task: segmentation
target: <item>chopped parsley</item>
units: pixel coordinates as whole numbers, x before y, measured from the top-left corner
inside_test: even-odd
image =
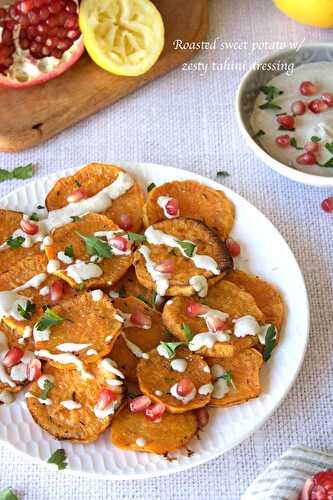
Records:
[[[17,306],[17,312],[26,320],[30,320],[36,309],[36,305],[29,300],[28,300],[25,308],[23,307],[19,304]]]
[[[148,185],[147,190],[148,193],[156,187],[156,184],[152,182],[152,183]]]
[[[231,175],[226,171],[217,171],[216,175],[219,177],[227,177]]]
[[[77,180],[75,180],[75,183],[78,188],[82,187],[81,186],[81,183]]]
[[[157,293],[154,289],[152,292],[151,299],[150,301],[145,295],[141,294],[137,296],[138,299],[142,301],[151,308],[154,309],[156,309],[156,305]]]
[[[168,353],[169,357],[170,358],[174,357],[176,353],[176,349],[181,346],[185,346],[187,345],[183,342],[163,342],[163,340],[160,344],[164,346]]]
[[[9,171],[5,169],[0,169],[0,182],[12,179],[17,179],[24,180],[32,177],[33,175],[33,167],[32,163],[26,164],[28,165],[18,167],[11,171]]]
[[[311,142],[317,143],[321,141],[321,138],[317,136],[312,136],[311,138]]]
[[[140,234],[133,232],[128,232],[127,234],[130,241],[134,241],[141,242],[146,241],[146,239],[145,235]]]
[[[333,142],[329,143],[327,143],[326,142],[325,147],[332,155],[333,153]]]
[[[59,470],[63,470],[64,469],[68,466],[66,454],[64,449],[57,449],[51,456],[47,461],[48,463],[57,465]]]
[[[175,249],[171,249],[168,254],[170,256],[176,256],[177,254],[176,255],[176,250]]]
[[[59,315],[53,310],[51,308],[47,307],[41,319],[37,322],[36,327],[37,331],[42,331],[46,330],[52,326],[58,324],[62,323],[65,319]]]
[[[220,377],[218,377],[223,379],[232,386],[233,390],[236,391],[237,389],[237,388],[234,382],[232,372],[229,370]]]
[[[77,233],[80,237],[85,243],[86,247],[86,251],[89,256],[95,256],[105,258],[112,258],[113,254],[112,250],[106,241],[103,240],[94,236],[85,236],[79,233]]]
[[[12,488],[6,488],[0,492],[0,500],[19,500],[16,494],[15,495],[11,489]]]
[[[126,290],[124,286],[125,285],[122,285],[118,292],[120,298],[126,298],[127,296]]]
[[[278,129],[278,130],[283,131],[288,131],[290,132],[295,131],[295,128],[291,128],[285,127],[282,125],[280,125]]]
[[[50,390],[51,390],[54,385],[50,380],[46,379],[44,382],[43,387],[43,389],[39,397],[39,399],[45,400],[48,398],[48,394]]]
[[[258,107],[263,110],[267,109],[282,110],[281,106],[280,106],[273,102],[275,98],[283,94],[284,92],[274,86],[260,86],[260,91],[264,93],[266,102]]]
[[[279,110],[283,109],[278,105],[272,102],[267,102],[259,106],[260,109],[264,110],[268,109]]]
[[[272,351],[276,345],[276,342],[277,332],[275,327],[272,323],[268,328],[265,337],[265,343],[263,353],[263,358],[266,363],[269,359],[270,359]]]
[[[181,328],[184,333],[186,337],[188,342],[189,342],[193,339],[193,335],[192,331],[190,327],[187,323],[183,323]]]
[[[333,157],[326,162],[327,163],[321,164],[318,161],[317,164],[318,166],[325,167],[333,167]],[[333,156],[333,141],[330,143],[326,143],[325,146],[326,150],[330,152]]]
[[[77,216],[73,215],[75,216],[70,216],[70,218],[71,218],[73,222],[75,222],[81,219],[79,218],[81,217]]]
[[[30,220],[35,221],[39,221],[39,217],[37,213],[35,212],[33,212],[30,216]]]
[[[180,245],[184,252],[187,257],[192,257],[196,248],[196,245],[190,241],[185,240],[181,240],[175,239],[176,243],[179,245]]]
[[[303,148],[298,146],[297,141],[295,137],[293,137],[290,142],[291,146],[295,148],[297,150],[303,150]]]
[[[259,129],[256,134],[254,134],[253,138],[255,139],[260,137],[266,135],[265,131],[261,129]]]
[[[72,245],[65,247],[64,253],[65,255],[66,256],[73,259],[74,257],[74,251]]]
[[[23,243],[25,240],[25,238],[21,236],[19,236],[15,238],[10,237],[6,242],[7,245],[11,248],[17,248],[21,247]]]

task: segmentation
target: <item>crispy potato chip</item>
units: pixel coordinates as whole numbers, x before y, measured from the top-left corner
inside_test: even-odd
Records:
[[[145,417],[143,413],[131,413],[126,405],[113,420],[111,431],[111,437],[112,443],[117,447],[129,451],[138,451],[149,452],[157,454],[164,454],[184,447],[190,441],[197,431],[198,427],[196,418],[193,412],[188,412],[180,414],[174,414],[164,413],[160,422],[151,422]]]
[[[132,262],[132,255],[119,255],[113,254],[112,257],[106,257],[99,259],[95,262],[91,261],[91,255],[88,255],[85,242],[80,235],[87,237],[94,236],[95,233],[121,231],[109,218],[99,214],[87,214],[78,220],[57,229],[52,233],[52,237],[53,243],[49,246],[45,246],[45,251],[49,261],[52,260],[59,262],[60,267],[54,271],[55,275],[59,276],[66,281],[73,287],[79,287],[83,282],[86,288],[105,287],[116,282],[126,273]],[[64,263],[66,259],[62,256],[62,261],[59,260],[59,252],[65,252],[66,248],[71,248],[74,256],[71,263]],[[93,270],[84,270],[77,272],[75,264],[81,264],[76,261],[80,261],[90,265]],[[98,239],[107,244],[105,237],[99,236]],[[69,269],[73,270],[72,277],[68,275]],[[95,277],[89,278],[94,275]]]
[[[108,164],[92,163],[82,168],[73,175],[59,179],[48,194],[46,200],[46,206],[49,211],[61,208],[68,204],[67,197],[77,190],[81,186],[84,190],[89,198],[111,184],[116,180],[120,172],[124,172],[124,170],[116,166]],[[143,192],[139,183],[134,180],[134,185],[124,194],[112,202],[112,206],[103,213],[113,220],[118,226],[122,227],[122,216],[127,215],[133,226],[131,230],[138,231],[142,224],[142,209],[144,202]]]
[[[166,292],[166,295],[192,295],[196,292],[189,282],[190,278],[196,275],[200,275],[205,277],[210,285],[221,279],[227,271],[232,269],[233,263],[225,244],[214,231],[201,222],[190,218],[179,218],[172,220],[167,220],[154,224],[153,228],[184,242],[188,241],[193,242],[196,246],[196,255],[200,255],[207,256],[215,260],[217,267],[221,273],[217,275],[212,272],[196,266],[191,258],[184,256],[178,248],[172,248],[164,244],[152,244],[144,242],[143,246],[149,249],[150,253],[150,259],[157,264],[165,260],[173,260],[175,269],[172,274],[169,280],[169,287]],[[134,262],[137,277],[140,283],[147,288],[155,288],[156,284],[151,275],[147,270],[145,257],[137,250],[134,256]]]
[[[112,414],[100,413],[95,409],[101,390],[111,386],[106,382],[111,379],[116,379],[116,376],[95,365],[90,365],[89,369],[94,379],[83,379],[77,370],[60,370],[47,363],[42,374],[49,379],[53,385],[47,395],[47,403],[40,399],[42,388],[38,385],[38,381],[31,386],[30,392],[31,396],[27,398],[27,406],[35,422],[44,430],[59,440],[68,440],[78,443],[87,443],[96,440],[101,433],[109,426]],[[122,396],[122,386],[112,386],[112,391],[117,397],[113,402],[115,410],[121,404]]]
[[[181,413],[205,406],[209,401],[211,397],[209,390],[211,379],[207,364],[200,356],[189,351],[187,348],[179,347],[176,351],[175,356],[171,359],[161,356],[156,349],[149,352],[149,359],[141,359],[138,364],[137,371],[138,378],[141,391],[155,401],[163,403],[170,413]],[[188,401],[181,398],[177,399],[172,393],[176,393],[176,384],[183,379],[187,379],[191,380],[195,387],[194,395]],[[184,371],[179,371],[179,366],[182,362],[181,369],[185,368]],[[185,359],[185,363],[181,361]]]
[[[266,323],[273,323],[276,327],[278,331],[281,329],[284,317],[284,304],[281,295],[276,288],[275,288],[269,283],[254,275],[237,270],[234,270],[225,277],[226,280],[235,284],[249,293],[253,296],[258,306],[264,314]]]
[[[109,353],[119,335],[122,324],[116,317],[116,312],[111,302],[106,295],[99,291],[100,296],[96,299],[95,292],[86,292],[67,300],[52,308],[52,311],[65,320],[61,322],[50,326],[51,331],[48,340],[43,341],[39,341],[35,339],[36,347],[39,356],[44,359],[52,359],[49,363],[59,368],[75,369],[75,364],[64,364],[62,360],[53,357],[66,353],[73,353],[79,363],[94,363]],[[50,354],[44,355],[44,349]]]
[[[177,199],[179,206],[180,216],[192,218],[195,213],[195,218],[203,222],[209,227],[215,230],[223,240],[226,239],[232,228],[234,220],[234,205],[226,196],[222,191],[218,191],[191,180],[175,181],[163,184],[153,189],[148,195],[147,201],[144,207],[143,218],[145,226],[147,227],[166,218],[163,209],[159,205],[158,201],[160,197],[168,197]]]
[[[151,309],[140,300],[133,297],[129,297],[123,299],[119,298],[114,300],[113,305],[120,313],[131,314],[139,312],[143,314],[151,319],[151,328],[145,329],[132,326],[123,325],[123,331],[116,341],[112,350],[112,358],[118,365],[125,375],[126,379],[131,382],[136,382],[137,378],[136,371],[137,365],[141,356],[140,352],[147,353],[156,347],[161,342],[165,330],[160,313]]]
[[[20,320],[10,316],[4,317],[3,321],[19,335],[23,335],[24,331],[26,327],[32,327],[43,314],[43,306],[52,305],[49,294],[49,290],[53,283],[59,280],[56,276],[50,275],[46,271],[47,263],[47,257],[43,254],[36,254],[18,261],[15,266],[10,268],[10,270],[0,276],[0,292],[6,291],[10,291],[21,288],[17,293],[29,299],[36,308],[28,321],[23,318]],[[77,295],[77,291],[64,282],[64,290],[62,299],[66,299]],[[34,286],[29,286],[29,282]],[[35,283],[31,282],[32,279]]]
[[[221,311],[229,315],[228,319],[225,322],[226,326],[226,330],[233,330],[233,324],[232,320],[248,315],[255,317],[260,324],[263,324],[265,319],[263,314],[256,304],[252,296],[232,283],[222,280],[209,289],[205,302],[210,308]],[[182,327],[184,323],[189,326],[193,335],[206,332],[208,331],[204,318],[198,317],[192,317],[188,315],[186,309],[187,305],[194,302],[193,298],[177,297],[166,302],[162,315],[164,323],[171,333],[181,341],[187,341],[185,333]],[[258,340],[257,336],[248,336],[240,338],[231,335],[230,340],[225,342],[216,342],[212,348],[204,347],[197,351],[207,356],[226,357],[233,357],[236,353],[240,351],[258,344]]]
[[[214,376],[214,365],[218,365],[231,374],[236,390],[234,390],[232,386],[228,384],[229,388],[229,392],[222,398],[218,399],[212,395],[209,405],[212,406],[224,407],[242,403],[259,396],[261,391],[260,380],[260,370],[263,364],[263,359],[261,354],[255,349],[247,349],[238,353],[233,358],[207,358],[207,362],[211,368]]]
[[[6,245],[1,248],[0,255],[0,274],[9,270],[12,266],[16,266],[20,260],[26,257],[37,253],[41,253],[39,244],[38,243],[28,249],[21,246],[17,248],[12,248]],[[11,210],[0,209],[0,218],[1,222],[0,229],[0,245],[4,245],[8,239],[10,239],[14,232],[19,229],[23,214],[20,212],[11,211]]]

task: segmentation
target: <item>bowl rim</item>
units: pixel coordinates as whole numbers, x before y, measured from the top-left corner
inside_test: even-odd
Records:
[[[247,129],[243,120],[242,113],[242,97],[248,82],[251,77],[257,69],[251,67],[242,77],[237,89],[235,102],[236,106],[236,116],[239,128],[247,144],[261,161],[274,170],[285,177],[300,183],[321,187],[333,187],[333,175],[330,177],[321,176],[303,172],[292,168],[277,160],[269,154],[256,142]],[[255,64],[257,66],[271,61],[277,57],[289,54],[296,49],[284,49],[275,52],[256,61]],[[302,45],[298,51],[299,52],[304,49],[315,48],[327,48],[333,51],[333,42],[309,42]]]

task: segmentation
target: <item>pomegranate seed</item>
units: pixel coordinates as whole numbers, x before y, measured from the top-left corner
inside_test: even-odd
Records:
[[[9,16],[14,20],[18,20],[19,19],[19,15],[16,9],[16,7],[15,5],[11,5],[8,11]]]
[[[131,219],[129,215],[127,214],[121,214],[119,218],[119,225],[122,229],[126,230],[130,230],[133,229],[133,224]]]
[[[45,21],[49,16],[49,11],[47,7],[44,7],[40,9],[39,14],[41,20]]]
[[[40,34],[44,34],[45,36],[48,32],[48,29],[46,24],[45,23],[41,23],[37,25],[37,32]]]
[[[122,252],[127,252],[129,248],[129,243],[128,239],[122,236],[118,236],[113,238],[109,241],[109,244],[116,249]]]
[[[0,9],[0,19],[5,18],[7,15],[7,11],[5,9],[1,8]]]
[[[15,365],[20,361],[24,354],[23,350],[17,347],[12,347],[11,349],[6,352],[2,360],[3,365],[9,368]]]
[[[53,16],[48,17],[46,21],[46,24],[50,27],[54,27],[58,26],[58,19],[55,15],[51,15]]]
[[[315,114],[318,114],[323,112],[327,110],[328,108],[328,104],[318,99],[311,101],[308,106],[310,111]]]
[[[148,408],[147,407],[144,413],[146,418],[156,423],[159,422],[166,409],[165,405],[161,403],[151,404]]]
[[[29,40],[27,39],[22,39],[24,40],[20,40],[20,45],[23,50],[27,50],[29,48],[30,44]]]
[[[311,141],[309,141],[305,143],[304,148],[307,152],[318,153],[320,149],[320,145],[321,144],[317,143]]]
[[[165,259],[161,261],[156,265],[155,266],[155,270],[161,273],[166,274],[171,274],[174,272],[175,268],[175,263],[173,259]]]
[[[70,195],[67,198],[67,202],[70,203],[75,203],[87,198],[87,194],[84,188],[81,187],[75,191]]]
[[[64,282],[60,279],[52,283],[49,290],[49,294],[50,300],[54,303],[59,302],[61,299],[64,293]]]
[[[34,40],[38,33],[37,27],[35,26],[28,26],[27,29],[27,36],[29,40]]]
[[[34,10],[32,10],[28,12],[28,18],[29,20],[32,25],[37,25],[40,21],[40,17],[38,11]]]
[[[312,478],[313,487],[311,491],[311,495],[309,498],[312,500],[331,500],[333,497],[333,470],[327,470],[318,473],[314,475],[313,480]]]
[[[179,396],[184,397],[188,396],[193,390],[195,387],[193,383],[190,379],[183,379],[179,381],[176,387],[176,391]]]
[[[300,116],[305,114],[306,110],[306,106],[304,102],[300,100],[293,102],[291,106],[291,110],[293,114],[293,115]]]
[[[203,304],[199,303],[191,303],[186,306],[186,312],[188,316],[195,317],[200,316],[205,314],[209,311],[209,307]]]
[[[57,27],[56,29],[56,33],[55,33],[58,38],[61,39],[66,38],[67,32],[64,28],[60,27]]]
[[[295,124],[295,118],[292,116],[288,115],[284,115],[282,116],[278,116],[277,118],[277,122],[284,128],[290,130],[294,128]]]
[[[13,20],[9,20],[5,22],[5,27],[11,32],[13,31],[16,25],[16,21]]]
[[[151,399],[147,396],[142,395],[135,398],[131,400],[129,404],[130,410],[133,413],[137,413],[145,411],[151,404]]]
[[[52,56],[58,59],[61,59],[63,54],[63,52],[61,50],[57,49],[53,49],[51,53]]]
[[[12,54],[13,50],[13,48],[9,47],[2,46],[2,48],[0,45],[0,60],[2,60],[6,59]]]
[[[316,156],[311,152],[307,152],[297,157],[296,162],[301,165],[312,165],[316,164]]]
[[[208,424],[209,420],[209,414],[207,409],[203,407],[195,410],[195,414],[199,428],[201,429],[205,427]]]
[[[25,233],[29,235],[33,235],[37,234],[39,230],[39,226],[33,222],[29,220],[25,219],[22,219],[20,223],[20,225],[22,229]]]
[[[40,378],[42,370],[41,369],[41,362],[37,358],[33,358],[29,363],[27,366],[27,378],[29,382],[35,381],[39,378]]]
[[[2,33],[2,37],[1,41],[2,45],[8,46],[12,46],[13,44],[13,39],[12,32],[9,30],[5,28]]]
[[[333,107],[333,94],[331,93],[323,93],[321,97],[323,102],[325,102],[328,106],[329,107]]]
[[[43,46],[42,51],[43,56],[45,57],[50,56],[51,52],[50,48],[45,46]]]
[[[179,215],[179,203],[177,199],[173,198],[172,198],[166,203],[165,208],[167,213],[172,217],[178,217]]]
[[[64,23],[64,27],[67,29],[75,29],[77,26],[77,16],[73,14],[68,13],[66,16]]]
[[[116,394],[110,389],[102,389],[100,392],[98,400],[96,404],[96,407],[100,410],[104,410],[111,402],[116,400],[117,398]]]
[[[333,211],[333,197],[329,197],[325,199],[324,199],[322,203],[321,204],[322,209],[326,212],[328,213],[332,213]]]
[[[135,327],[146,329],[150,329],[151,328],[152,322],[150,316],[146,315],[139,311],[136,312],[131,314],[130,321]]]
[[[72,45],[72,41],[68,39],[62,39],[64,40],[60,40],[57,46],[58,49],[62,51],[65,51],[69,49]]]
[[[240,255],[241,251],[240,245],[234,240],[232,238],[228,238],[226,241],[226,245],[229,252],[232,257],[237,257]]]
[[[50,48],[52,48],[56,47],[59,41],[57,37],[53,36],[48,36],[45,42],[45,45]]]
[[[312,82],[308,81],[303,81],[300,86],[300,93],[305,96],[312,96],[318,93],[318,89],[317,88]]]
[[[220,317],[216,316],[208,316],[206,319],[206,323],[209,330],[210,331],[214,332],[226,330],[225,329],[226,326],[225,323]]]
[[[278,146],[282,148],[286,148],[290,146],[290,144],[291,140],[289,135],[281,135],[277,137],[276,137],[275,141]]]
[[[74,41],[80,38],[81,37],[81,33],[78,29],[76,30],[69,30],[67,34],[67,37],[73,41]]]
[[[66,3],[65,9],[67,12],[76,13],[77,11],[77,7],[76,3],[71,0]]]
[[[62,10],[63,6],[63,2],[56,0],[55,0],[49,4],[48,9],[51,14],[56,14],[60,12]]]

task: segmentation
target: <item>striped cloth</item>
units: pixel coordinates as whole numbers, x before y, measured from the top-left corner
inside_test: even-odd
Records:
[[[297,500],[305,481],[319,471],[333,468],[333,455],[327,453],[298,446],[291,448],[269,466],[250,486],[242,497],[242,500]]]

